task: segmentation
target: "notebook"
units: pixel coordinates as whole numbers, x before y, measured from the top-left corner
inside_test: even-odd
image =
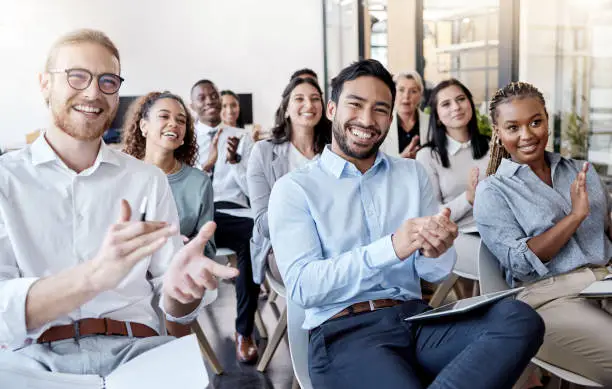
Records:
[[[612,273],[601,280],[600,281],[596,281],[580,292],[579,296],[590,298],[601,298],[612,297]]]
[[[507,297],[516,295],[524,289],[524,287],[517,288],[501,291],[465,299],[450,303],[443,306],[403,319],[407,321],[414,321],[438,318],[464,313],[493,303]]]
[[[0,388],[47,389],[132,389],[136,388],[159,389],[177,388],[186,389],[205,389],[209,383],[208,376],[195,335],[192,334],[167,343],[142,354],[119,367],[106,377],[101,377],[97,375],[79,375],[47,372],[23,368],[20,372],[18,367],[0,366]],[[15,381],[15,372],[19,375]],[[10,370],[11,378],[7,377]]]

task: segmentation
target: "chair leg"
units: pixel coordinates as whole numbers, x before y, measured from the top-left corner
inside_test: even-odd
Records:
[[[299,383],[298,382],[295,376],[294,374],[292,384],[292,389],[300,389]]]
[[[275,303],[276,299],[278,296],[278,295],[274,290],[270,289],[270,292],[268,296],[268,302],[271,303]]]
[[[275,329],[271,339],[267,345],[261,358],[257,366],[257,370],[261,372],[265,371],[274,353],[278,347],[287,330],[287,311],[286,306],[281,315],[281,317]]]
[[[191,329],[196,335],[200,349],[203,355],[212,367],[213,371],[217,376],[223,373],[223,369],[204,333],[200,325],[196,319],[191,325]]]
[[[429,305],[434,308],[439,307],[446,297],[459,278],[455,273],[451,273],[448,278],[441,283],[437,288],[435,292],[430,301]]]
[[[473,281],[473,284],[472,297],[481,295],[480,294],[480,292],[479,281],[475,281],[477,280]]]
[[[537,370],[537,366],[532,363],[529,363],[515,384],[514,383],[513,389],[521,389],[525,388],[527,383],[529,382],[531,377]]]
[[[260,313],[258,308],[255,313],[255,325],[259,334],[261,338],[267,339],[268,338],[268,334]]]

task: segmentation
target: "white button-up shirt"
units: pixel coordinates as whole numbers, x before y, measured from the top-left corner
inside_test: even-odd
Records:
[[[83,318],[104,318],[141,323],[160,331],[159,316],[152,304],[153,295],[160,291],[162,278],[173,256],[183,245],[179,236],[170,238],[167,244],[151,256],[140,261],[115,289],[103,292],[77,309],[41,327],[30,331],[26,329],[25,313],[26,299],[30,286],[38,279],[52,275],[94,258],[100,248],[109,226],[117,221],[120,213],[120,199],[126,199],[132,207],[132,219],[137,221],[139,208],[144,196],[148,197],[147,220],[155,220],[178,224],[178,216],[175,203],[166,177],[161,170],[108,147],[102,142],[95,164],[78,174],[66,166],[48,144],[44,136],[40,136],[33,144],[21,150],[0,157],[0,346],[15,348],[37,338],[47,329],[53,326],[67,324]],[[197,309],[189,315],[176,321],[190,321],[197,313]]]
[[[219,128],[223,128],[218,143],[218,157],[214,167],[213,184],[214,202],[218,202],[223,201],[238,204],[244,207],[248,207],[248,194],[246,172],[249,157],[253,144],[247,130],[226,126],[222,124],[214,128],[206,125],[198,121],[196,124],[196,137],[199,149],[198,158],[198,167],[201,168],[203,164],[207,162],[211,142],[214,135]],[[235,164],[231,164],[226,161],[227,145],[227,141],[230,136],[235,136],[241,138],[237,150],[241,157],[241,161]]]

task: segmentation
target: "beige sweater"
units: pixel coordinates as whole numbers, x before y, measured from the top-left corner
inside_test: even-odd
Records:
[[[484,180],[489,159],[489,152],[479,160],[474,160],[472,154],[472,148],[470,143],[461,144],[449,138],[448,148],[450,165],[448,169],[443,167],[436,154],[432,154],[432,149],[428,147],[420,150],[416,156],[416,160],[422,164],[427,172],[440,208],[445,207],[451,209],[451,220],[456,222],[462,232],[472,232],[477,231],[473,217],[472,206],[467,200],[466,191],[471,167],[479,167],[479,181]]]

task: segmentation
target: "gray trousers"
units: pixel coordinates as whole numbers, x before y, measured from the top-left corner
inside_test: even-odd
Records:
[[[25,369],[74,374],[92,374],[105,377],[120,365],[151,349],[173,340],[176,338],[169,336],[158,336],[143,338],[120,336],[94,335],[80,338],[78,341],[74,339],[68,339],[47,343],[29,345],[15,351],[0,351],[0,366],[19,366],[21,371]],[[0,377],[6,379],[11,377]]]

